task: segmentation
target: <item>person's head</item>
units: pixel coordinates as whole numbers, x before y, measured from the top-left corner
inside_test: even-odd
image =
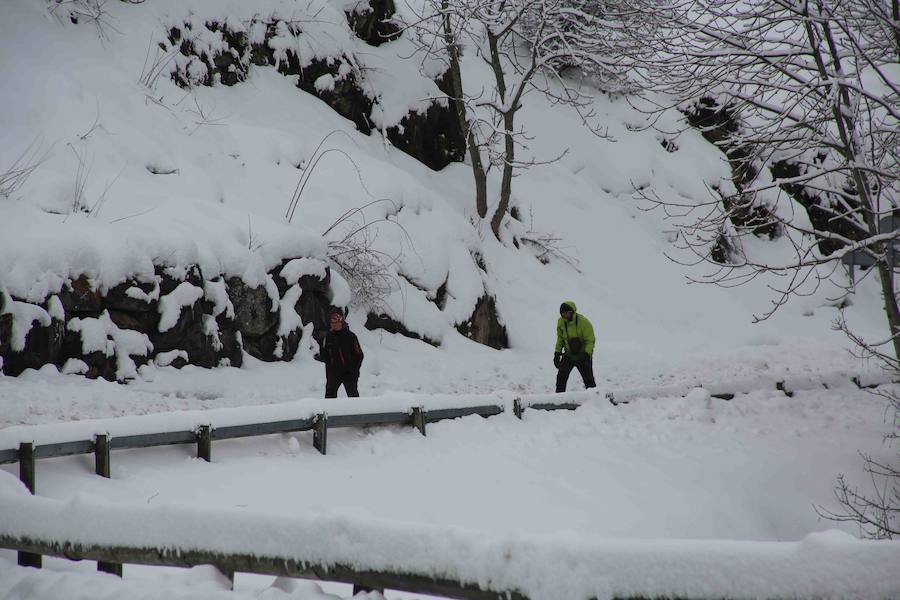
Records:
[[[571,320],[575,312],[574,308],[571,304],[567,302],[563,302],[560,306],[560,314],[564,320]]]
[[[344,316],[342,311],[338,308],[334,308],[329,311],[328,319],[329,321],[329,326],[330,330],[334,331],[338,331],[342,329],[344,325]]]

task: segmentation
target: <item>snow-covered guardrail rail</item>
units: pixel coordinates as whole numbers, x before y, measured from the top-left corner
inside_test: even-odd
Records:
[[[35,553],[116,563],[181,566],[212,565],[226,573],[245,572],[355,583],[368,586],[473,600],[578,600],[624,598],[793,598],[797,600],[819,598],[887,599],[900,597],[900,542],[859,540],[837,531],[812,534],[797,542],[757,542],[710,540],[661,540],[591,539],[573,533],[541,535],[489,533],[436,524],[384,522],[348,514],[278,515],[228,508],[131,504],[77,496],[65,501],[31,495],[12,475],[0,472],[0,547]]]

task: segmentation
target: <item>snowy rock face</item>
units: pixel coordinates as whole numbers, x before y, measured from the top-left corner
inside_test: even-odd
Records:
[[[272,18],[267,20],[251,19],[248,25],[238,22],[209,20],[197,23],[187,19],[180,27],[173,27],[168,31],[169,52],[177,53],[172,80],[183,88],[221,84],[232,86],[246,80],[250,66],[274,66],[279,73],[294,80],[298,88],[321,99],[340,115],[352,121],[359,131],[368,135],[372,130],[374,98],[356,59],[351,52],[339,49],[332,55],[302,52],[304,31],[295,22]],[[425,111],[411,110],[398,124],[385,128],[386,137],[395,146],[436,171],[453,162],[462,160],[465,150],[465,141],[453,108],[446,102],[433,101]],[[376,46],[397,38],[399,30],[390,20],[395,10],[392,0],[372,0],[369,5],[360,4],[346,15],[348,24],[363,41]],[[437,81],[443,92],[450,92],[450,81]]]
[[[500,321],[494,297],[487,294],[478,299],[474,312],[469,320],[456,326],[459,332],[474,341],[496,349],[503,349],[509,347],[507,332],[505,327]]]
[[[393,0],[370,0],[367,4],[361,2],[355,5],[346,15],[349,24],[356,36],[373,46],[378,46],[386,42],[395,40],[399,36],[401,29],[392,19],[396,9]]]
[[[770,213],[768,207],[748,201],[743,204],[742,192],[754,185],[758,175],[758,169],[754,162],[762,148],[748,144],[739,145],[730,137],[744,127],[740,117],[731,105],[723,105],[711,98],[704,98],[684,112],[689,124],[698,129],[706,140],[720,148],[728,160],[731,170],[731,182],[737,194],[733,197],[723,195],[723,203],[730,212],[730,218],[736,227],[750,229],[757,236],[767,239],[775,239],[781,235],[780,227]],[[850,240],[861,240],[868,234],[860,230],[851,217],[838,215],[828,208],[828,199],[810,187],[794,183],[783,183],[778,187],[805,209],[811,222],[816,229],[831,232]],[[795,157],[772,161],[769,168],[772,178],[780,180],[801,179],[809,167]],[[721,237],[712,253],[716,261],[725,264],[730,262],[733,252],[726,237]],[[824,256],[841,249],[846,244],[836,239],[822,239],[817,245]],[[825,158],[823,153],[815,158],[820,161]]]
[[[158,365],[214,367],[223,365],[242,366],[244,351],[264,361],[292,360],[303,338],[303,325],[312,324],[314,332],[325,332],[325,317],[331,301],[330,272],[323,262],[310,259],[286,259],[267,276],[264,284],[253,286],[238,277],[206,279],[198,265],[182,267],[156,267],[152,282],[129,279],[104,292],[85,274],[65,283],[62,289],[39,305],[18,300],[5,293],[0,293],[0,364],[5,375],[17,375],[29,368],[35,369],[50,364],[93,378],[124,381],[137,377],[137,370],[151,360]],[[288,274],[289,286],[282,274],[284,265],[295,265],[300,260],[315,264]]]

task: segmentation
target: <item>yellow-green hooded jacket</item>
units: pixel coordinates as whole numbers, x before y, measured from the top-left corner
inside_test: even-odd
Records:
[[[560,315],[557,324],[557,338],[555,352],[562,352],[575,360],[581,359],[586,355],[593,355],[595,343],[595,336],[592,325],[588,319],[577,312],[576,304],[570,300],[562,303],[571,307],[574,313],[571,321],[567,321]],[[582,351],[576,352],[571,346],[571,337],[581,341]]]

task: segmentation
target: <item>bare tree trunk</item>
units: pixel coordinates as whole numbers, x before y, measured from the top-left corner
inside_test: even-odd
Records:
[[[515,106],[506,106],[506,83],[498,45],[499,43],[497,36],[489,30],[487,36],[491,60],[491,64],[500,100],[504,104],[502,114],[504,129],[504,152],[503,169],[499,202],[491,219],[491,229],[497,239],[500,237],[499,232],[503,219],[508,209],[511,195],[511,188],[513,165],[515,157],[515,145],[512,133],[513,133]]]
[[[892,0],[892,15],[893,23],[898,25],[894,27],[894,34],[896,50],[898,55],[898,59],[900,59],[900,0]]]
[[[453,97],[451,100],[454,104],[459,125],[465,137],[474,179],[476,196],[475,200],[477,213],[480,218],[485,218],[487,214],[487,196],[486,173],[475,136],[466,117],[462,83],[462,78],[458,48],[453,32],[449,9],[449,0],[442,0],[444,41],[448,50]]]
[[[514,124],[514,108],[510,108],[509,111],[504,114],[503,119],[505,130],[504,136],[505,142],[505,154],[499,202],[491,221],[491,228],[495,236],[499,239],[499,235],[500,227],[509,208],[511,193],[511,188],[513,169],[513,163],[515,159],[515,146],[512,133]]]

